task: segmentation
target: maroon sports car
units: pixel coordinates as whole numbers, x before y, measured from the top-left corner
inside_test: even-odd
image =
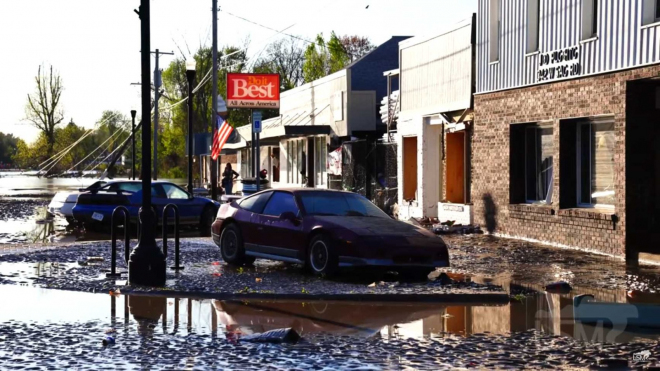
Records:
[[[224,260],[231,265],[251,264],[256,258],[262,258],[303,264],[317,275],[326,276],[334,274],[339,267],[364,266],[387,267],[408,276],[425,277],[437,267],[449,266],[448,250],[443,240],[426,230],[391,218],[365,198],[357,194],[339,191],[312,189],[280,189],[264,191],[220,207],[212,229],[214,242],[219,246]]]

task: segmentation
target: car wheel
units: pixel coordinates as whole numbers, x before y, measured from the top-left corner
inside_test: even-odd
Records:
[[[202,237],[207,237],[211,236],[212,225],[215,219],[215,213],[212,207],[206,207],[203,212],[201,216],[200,223],[200,233]]]
[[[312,239],[308,251],[308,264],[309,268],[315,275],[329,277],[335,274],[338,268],[338,260],[335,252],[329,238],[323,235],[318,235]]]
[[[423,282],[428,280],[429,274],[436,270],[435,269],[427,268],[409,268],[407,269],[399,270],[399,275],[408,280],[418,281]]]
[[[236,224],[230,224],[222,230],[220,241],[220,249],[223,260],[229,264],[240,266],[245,264],[248,259],[245,254],[241,232]]]

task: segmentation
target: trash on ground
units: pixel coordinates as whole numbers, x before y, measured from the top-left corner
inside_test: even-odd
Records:
[[[99,262],[103,262],[104,260],[104,258],[102,257],[87,257],[87,261],[88,263]]]
[[[258,283],[262,282],[262,278],[255,278],[255,281]]]
[[[242,341],[250,342],[267,343],[295,343],[300,339],[300,335],[296,331],[291,328],[286,328],[282,329],[278,329],[269,331],[263,333],[244,336],[239,339]]]
[[[437,234],[482,234],[483,232],[479,226],[468,225],[456,224],[452,221],[447,221],[449,222],[445,222],[433,225],[433,232]]]
[[[115,339],[111,336],[107,336],[103,339],[102,343],[104,346],[113,345],[115,344]]]
[[[454,280],[447,275],[447,274],[443,272],[437,277],[435,281],[443,285],[446,285],[454,283]]]

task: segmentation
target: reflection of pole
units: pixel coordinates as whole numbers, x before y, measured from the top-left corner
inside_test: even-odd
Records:
[[[176,333],[178,329],[179,321],[179,298],[175,298],[174,301],[174,329],[173,333]]]
[[[114,330],[115,325],[116,313],[116,298],[113,293],[113,295],[111,295],[111,326]]]
[[[135,179],[136,167],[136,157],[135,146],[136,142],[135,125],[135,120],[137,111],[135,110],[131,110],[130,113],[131,113],[132,123],[132,177],[134,181]]]
[[[166,299],[165,305],[163,311],[162,320],[163,328],[163,332],[166,333],[167,331],[167,308],[168,304]]]
[[[217,334],[218,321],[217,317],[217,313],[214,306],[212,302],[210,303],[211,307],[211,329],[212,335],[214,338]]]
[[[128,327],[129,321],[129,313],[128,300],[128,296],[124,296],[124,323],[125,327]]]
[[[192,329],[192,301],[189,297],[187,300],[188,307],[187,310],[188,319],[187,320],[187,329],[189,334],[191,333]]]

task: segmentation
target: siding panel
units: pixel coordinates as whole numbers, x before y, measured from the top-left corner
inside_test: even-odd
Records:
[[[660,63],[660,26],[642,27],[642,0],[599,0],[598,30],[596,39],[581,43],[582,25],[582,0],[540,0],[539,41],[539,50],[541,54],[564,48],[578,46],[580,51],[581,74],[567,79],[631,68],[643,65]],[[488,55],[489,47],[489,0],[479,0],[477,19],[477,93],[509,89],[538,83],[538,65],[540,58],[536,55],[526,55],[527,25],[527,0],[501,0],[502,27],[500,31],[500,54],[499,63],[490,63]]]

